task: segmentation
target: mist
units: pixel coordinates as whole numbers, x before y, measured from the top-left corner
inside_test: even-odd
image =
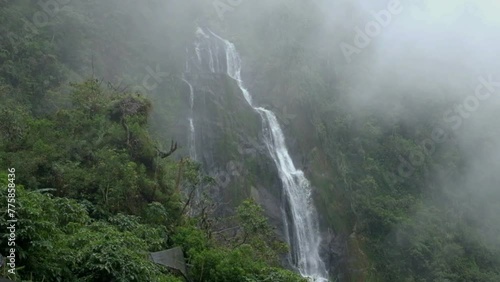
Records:
[[[234,43],[242,58],[242,77],[257,103],[266,107],[297,116],[297,124],[305,119],[325,119],[324,115],[343,115],[354,123],[373,118],[379,119],[382,131],[397,127],[418,146],[413,152],[398,151],[398,161],[387,168],[399,178],[398,185],[404,186],[418,178],[420,170],[425,170],[425,180],[421,186],[420,203],[410,207],[409,217],[423,227],[419,237],[426,238],[425,223],[432,217],[446,218],[455,229],[467,223],[468,240],[500,250],[500,220],[498,202],[500,195],[497,172],[500,168],[500,132],[496,125],[500,115],[497,110],[500,103],[500,70],[497,52],[500,48],[500,4],[495,1],[397,1],[291,1],[287,0],[259,1],[158,1],[146,7],[136,3],[122,4],[137,12],[140,34],[153,48],[145,65],[155,66],[156,62],[176,78],[180,77],[185,70],[186,46],[192,46],[197,26],[209,28]],[[174,128],[158,134],[182,140],[187,124],[181,110],[166,119],[164,107],[158,111],[155,127],[160,130],[166,122]],[[296,156],[307,153],[306,135],[316,134],[293,122],[284,130]],[[451,153],[442,153],[447,148],[453,148],[461,173],[450,172],[444,161]],[[153,90],[153,96],[159,101],[171,98],[163,93],[164,87],[170,90],[175,83]],[[407,231],[405,225],[395,225],[390,233],[399,238]],[[346,110],[343,114],[334,108],[321,101],[328,101]],[[321,151],[329,151],[325,144],[314,140]],[[403,250],[409,246],[396,244],[388,247]],[[320,101],[307,108],[303,101]],[[330,199],[316,199],[321,207]]]
[[[495,0],[311,0],[180,0],[26,1],[0,3],[0,96],[7,102],[0,107],[0,166],[18,165],[20,184],[33,189],[55,189],[55,195],[97,206],[95,210],[110,212],[98,220],[121,213],[151,219],[146,208],[159,202],[167,210],[163,216],[184,219],[169,223],[166,239],[149,250],[182,245],[189,266],[186,275],[196,281],[262,281],[253,272],[265,273],[269,282],[282,270],[299,281],[302,276],[314,281],[500,281],[500,128],[497,124],[500,119],[500,3]],[[249,198],[256,202],[250,216],[263,212],[262,224],[247,242],[245,227],[235,219]],[[113,182],[91,181],[100,166],[115,168],[108,172]],[[258,271],[236,252],[248,253],[248,245],[259,262]],[[44,140],[43,132],[60,132],[80,134],[74,141],[57,135]],[[154,268],[148,276],[176,274]],[[163,229],[166,223],[153,220],[147,223]],[[228,266],[241,264],[241,274]],[[118,104],[124,113],[117,123]],[[108,199],[109,189],[121,188]],[[272,266],[271,275],[259,267]],[[27,267],[31,271],[41,267],[33,263]],[[148,264],[137,255],[137,265]],[[68,152],[57,154],[56,145]],[[21,161],[31,164],[23,171]],[[58,279],[70,281],[75,275]],[[204,268],[212,259],[218,262]],[[89,220],[97,215],[88,212]]]
[[[296,1],[260,1],[244,2],[229,14],[222,25],[238,40],[242,37],[256,45],[273,46],[273,36],[266,33],[266,27],[281,22],[271,17],[279,17],[285,9],[291,9],[299,19],[307,18],[300,37],[290,41],[309,51],[305,66],[312,68],[327,63],[331,80],[336,84],[330,95],[338,97],[349,105],[349,114],[359,119],[378,116],[388,128],[399,123],[407,124],[407,131],[420,130],[414,124],[425,124],[431,129],[415,142],[420,146],[420,155],[400,155],[401,162],[393,166],[394,173],[403,177],[402,183],[412,182],[414,170],[425,169],[427,182],[421,205],[412,207],[413,220],[426,223],[432,215],[447,218],[454,227],[469,225],[467,232],[469,240],[493,250],[500,250],[500,215],[497,203],[500,197],[498,172],[500,168],[500,133],[498,128],[500,97],[500,63],[498,53],[500,46],[500,4],[496,1],[465,1],[318,1],[303,3]],[[439,148],[456,148],[457,157],[462,167],[460,174],[448,172],[449,168],[440,165]],[[289,103],[291,97],[289,91],[274,91],[269,87],[259,93],[261,101],[278,104]],[[283,37],[298,33],[294,20],[280,30]],[[410,174],[399,172],[403,161],[413,168]],[[290,45],[278,47],[277,53],[266,53],[268,59],[277,56]],[[405,227],[397,227],[392,231],[400,237]],[[406,249],[406,245],[392,245],[387,247]],[[427,231],[423,228],[417,231],[424,238]],[[434,164],[424,168],[423,163],[428,161]],[[438,214],[433,215],[428,207],[437,207],[433,212]],[[249,79],[266,79],[256,75]],[[309,110],[323,112],[323,108]],[[241,51],[247,48],[242,43]],[[307,13],[315,14],[308,18]],[[243,53],[249,57],[258,57]]]

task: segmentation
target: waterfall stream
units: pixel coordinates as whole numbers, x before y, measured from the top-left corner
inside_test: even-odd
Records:
[[[189,86],[190,94],[190,117],[188,118],[189,124],[189,133],[188,144],[189,154],[190,158],[196,161],[197,159],[196,149],[195,136],[195,130],[193,117],[194,99],[194,90],[192,85],[189,81],[184,78],[182,80]]]
[[[254,105],[250,93],[244,86],[241,76],[241,59],[234,44],[224,39],[207,29],[197,28],[197,41],[194,47],[199,71],[215,73],[225,73],[231,78],[235,80],[249,105],[260,114],[262,120],[266,146],[278,170],[283,187],[283,191],[286,200],[282,209],[286,238],[291,248],[291,262],[303,276],[308,278],[312,281],[322,282],[327,281],[328,274],[325,265],[320,256],[319,252],[321,241],[316,211],[312,200],[310,184],[301,170],[296,168],[287,149],[284,135],[275,114],[271,111]]]

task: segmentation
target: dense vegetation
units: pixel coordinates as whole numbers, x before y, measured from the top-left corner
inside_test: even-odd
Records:
[[[347,262],[336,264],[343,256],[331,256],[340,280],[355,281],[500,281],[500,254],[499,221],[497,204],[500,194],[497,187],[500,180],[493,167],[497,169],[498,127],[492,123],[495,105],[484,105],[468,120],[464,119],[459,129],[443,121],[443,114],[472,94],[465,81],[469,75],[475,88],[477,75],[460,65],[465,56],[448,63],[449,68],[433,68],[433,58],[414,55],[411,46],[402,47],[404,54],[394,58],[387,54],[383,63],[396,68],[380,67],[375,54],[384,52],[372,46],[363,50],[355,62],[347,65],[338,47],[341,42],[352,42],[353,35],[342,12],[356,19],[356,10],[342,7],[343,0],[321,8],[321,4],[330,1],[318,1],[318,6],[298,1],[283,1],[274,9],[270,9],[262,0],[253,4],[244,3],[225,18],[226,29],[240,45],[247,60],[248,78],[256,83],[252,90],[262,104],[268,105],[281,115],[282,124],[286,125],[288,142],[299,157],[316,189],[316,200],[325,228],[333,228],[338,235],[345,236]],[[262,17],[252,17],[248,11],[265,11]],[[353,21],[352,26],[363,26],[368,19]],[[397,61],[408,57],[414,58],[407,66]],[[479,36],[477,45],[488,43]],[[331,28],[335,21],[339,22],[337,28]],[[386,2],[380,0],[382,9]],[[414,71],[423,66],[422,72]],[[330,15],[336,12],[337,19]],[[325,8],[334,6],[333,11]],[[439,141],[428,142],[432,138]]]
[[[295,273],[279,268],[281,256],[287,251],[267,222],[260,207],[252,201],[244,201],[234,214],[222,217],[212,212],[214,203],[207,198],[200,202],[190,202],[190,191],[213,183],[194,162],[173,155],[164,158],[176,131],[176,121],[183,109],[181,73],[184,67],[184,47],[192,38],[196,19],[203,17],[236,43],[244,58],[246,73],[258,102],[267,105],[277,112],[286,132],[289,145],[314,186],[316,201],[324,230],[331,229],[346,245],[341,256],[331,255],[335,268],[332,273],[343,281],[500,281],[500,249],[497,190],[487,188],[499,183],[498,175],[482,172],[473,181],[465,172],[488,156],[488,147],[498,145],[489,137],[498,133],[497,126],[475,133],[473,141],[463,142],[460,132],[446,127],[447,141],[436,145],[434,153],[426,154],[421,142],[431,137],[446,109],[462,100],[431,74],[417,78],[422,84],[402,94],[403,85],[388,81],[382,88],[383,95],[372,104],[352,103],[354,94],[367,89],[354,89],[348,82],[357,79],[365,83],[379,76],[356,64],[345,66],[332,49],[347,36],[320,28],[325,16],[316,6],[298,1],[282,1],[278,9],[267,9],[267,1],[246,1],[226,15],[225,22],[220,22],[209,1],[163,1],[145,1],[138,4],[133,1],[72,1],[41,25],[27,25],[41,9],[32,1],[0,1],[0,172],[1,198],[6,199],[8,167],[16,168],[18,219],[17,241],[19,258],[17,275],[9,278],[28,281],[183,281],[179,275],[151,262],[147,253],[182,245],[188,265],[188,276],[195,281],[303,281]],[[143,85],[145,75],[160,64],[163,83]],[[398,173],[399,166],[424,153],[426,157],[409,173]],[[6,216],[0,218],[0,253],[7,253]],[[404,81],[404,75],[392,69],[390,75]],[[422,93],[442,93],[423,100]],[[162,18],[161,24],[151,25],[151,18]],[[248,11],[266,11],[257,18]],[[481,187],[482,197],[475,196],[475,187]],[[461,129],[467,133],[473,123]],[[2,215],[6,207],[2,199]]]
[[[178,159],[169,155],[177,148],[176,143],[168,150],[150,135],[149,122],[153,107],[152,102],[141,93],[118,87],[91,72],[103,70],[98,65],[115,70],[98,56],[92,59],[90,72],[80,72],[79,78],[72,75],[79,61],[72,56],[88,50],[78,45],[84,41],[79,33],[70,39],[54,39],[56,30],[67,28],[81,29],[81,33],[103,32],[85,25],[72,27],[68,13],[84,16],[84,7],[76,5],[65,11],[49,25],[37,28],[37,34],[23,28],[22,19],[40,11],[27,0],[15,4],[2,1],[0,13],[1,28],[0,57],[0,172],[1,198],[7,199],[8,168],[15,168],[16,193],[15,198],[16,216],[19,220],[16,231],[16,275],[8,274],[6,264],[1,270],[2,276],[21,281],[184,281],[179,273],[152,262],[148,253],[178,246],[182,247],[187,261],[189,278],[198,281],[304,281],[300,276],[280,267],[281,255],[287,252],[287,246],[278,240],[259,206],[251,200],[243,202],[232,216],[218,218],[211,208],[213,204],[209,200],[193,202],[188,192],[213,182],[210,178],[202,175],[198,165],[186,159]],[[2,203],[0,253],[8,254],[7,207],[5,199]],[[70,54],[68,42],[79,48]],[[106,10],[104,3],[91,11]],[[122,49],[135,47],[131,44]]]
[[[18,253],[18,275],[12,278],[36,281],[179,281],[165,270],[148,260],[148,253],[182,245],[190,266],[189,276],[206,281],[262,281],[268,279],[275,281],[301,281],[295,274],[277,268],[280,254],[287,250],[277,240],[258,206],[250,201],[243,203],[234,219],[224,219],[225,224],[234,224],[240,230],[224,241],[213,230],[224,226],[206,223],[216,220],[213,214],[204,213],[194,217],[187,217],[187,210],[193,208],[182,195],[181,188],[197,185],[200,178],[195,165],[186,160],[176,161],[164,158],[147,131],[147,120],[151,106],[151,102],[137,94],[117,93],[103,89],[95,78],[75,85],[70,93],[70,105],[48,114],[34,116],[29,104],[21,103],[22,94],[1,93],[7,102],[2,106],[2,133],[0,158],[2,166],[2,197],[7,198],[7,166],[16,168],[17,195],[16,202],[19,227],[16,231],[16,242]],[[2,238],[2,250],[8,250],[6,233]],[[6,217],[1,218],[1,228],[7,229]]]

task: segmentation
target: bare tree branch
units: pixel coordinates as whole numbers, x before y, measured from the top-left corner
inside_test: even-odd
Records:
[[[168,157],[177,150],[178,147],[177,142],[175,142],[172,140],[169,152],[164,152],[157,148],[156,149],[160,158],[166,158]]]

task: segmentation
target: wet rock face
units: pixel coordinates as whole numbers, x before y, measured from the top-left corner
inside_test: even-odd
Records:
[[[272,198],[273,203],[266,206],[280,206],[280,181],[275,167],[262,138],[262,124],[260,116],[246,101],[243,94],[236,81],[228,75],[228,57],[220,40],[214,40],[214,36],[206,29],[198,28],[195,34],[197,39],[186,49],[187,55],[186,69],[184,77],[193,87],[194,96],[192,108],[192,117],[195,135],[195,143],[197,159],[202,165],[203,170],[215,179],[216,185],[216,191],[211,194],[214,199],[222,203],[225,211],[229,212],[243,200],[251,196],[251,186],[257,191],[264,191],[274,197],[266,197],[266,201]],[[274,216],[275,211],[268,210],[268,214]]]
[[[188,60],[185,77],[194,90],[194,103],[192,103],[192,118],[195,130],[196,155],[204,170],[215,179],[217,188],[212,197],[218,201],[222,201],[223,212],[228,212],[244,199],[252,196],[263,206],[274,226],[278,227],[279,234],[291,244],[293,256],[290,261],[299,267],[304,276],[325,277],[326,271],[318,251],[317,245],[320,241],[314,208],[308,210],[309,182],[300,169],[296,169],[294,163],[300,158],[299,167],[303,168],[307,163],[304,156],[294,157],[295,161],[291,160],[280,125],[282,115],[275,115],[273,111],[253,105],[251,95],[242,84],[241,73],[241,60],[233,44],[206,30],[197,30],[197,40],[192,47],[188,49]],[[323,246],[321,252],[328,256],[329,246]],[[291,147],[299,147],[294,141]],[[288,229],[283,228],[287,221]],[[293,155],[303,155],[301,152]]]
[[[264,209],[271,223],[276,229],[278,236],[284,240],[283,214],[281,208],[283,199],[282,188],[277,169],[263,141],[262,130],[262,123],[259,114],[250,107],[235,82],[224,73],[193,72],[185,74],[185,79],[192,84],[194,92],[193,118],[195,130],[195,141],[198,160],[202,165],[202,169],[216,180],[215,189],[209,193],[216,202],[220,203],[218,212],[222,214],[228,214],[243,200],[251,197],[257,201]]]
[[[192,84],[194,93],[193,120],[195,131],[195,141],[198,160],[202,165],[203,170],[215,179],[216,189],[210,193],[217,202],[224,203],[222,213],[228,213],[244,199],[251,197],[251,187],[268,196],[260,198],[265,199],[267,207],[280,207],[281,186],[276,169],[262,140],[262,126],[260,116],[248,104],[244,99],[243,95],[233,80],[224,73],[200,73],[194,72],[185,74],[186,79]],[[270,218],[278,218],[282,216],[275,209],[266,209]],[[274,224],[282,220],[273,220]]]
[[[331,275],[335,277],[341,281],[350,281],[348,278],[347,266],[348,262],[347,255],[348,248],[346,238],[346,236],[338,235],[331,229],[323,232],[322,236],[324,240],[321,247],[322,252],[322,256],[329,269]]]

